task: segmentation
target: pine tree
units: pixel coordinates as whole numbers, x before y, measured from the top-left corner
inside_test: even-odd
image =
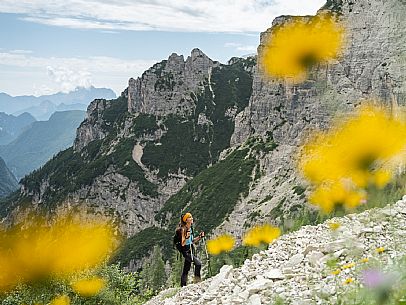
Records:
[[[167,285],[169,287],[180,287],[180,279],[182,271],[184,260],[183,261],[183,256],[176,250],[175,252],[174,250],[171,260],[171,271],[168,278]]]
[[[155,246],[152,254],[148,260],[143,264],[141,274],[143,287],[146,291],[150,289],[155,293],[159,292],[164,286],[167,278],[165,270],[165,264],[163,260],[162,255],[161,249],[159,246]]]

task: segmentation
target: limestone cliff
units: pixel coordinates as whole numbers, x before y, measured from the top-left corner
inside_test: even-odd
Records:
[[[381,1],[377,0],[362,0],[358,1],[342,0],[331,0],[321,10],[330,11],[346,28],[346,43],[341,56],[333,62],[315,67],[304,82],[295,85],[265,77],[260,67],[256,66],[253,78],[253,91],[248,107],[236,117],[234,133],[231,140],[232,145],[239,145],[252,136],[266,137],[272,135],[277,148],[261,159],[261,169],[266,173],[250,192],[249,196],[241,201],[229,219],[224,225],[224,229],[241,233],[240,220],[255,214],[258,218],[280,223],[280,214],[291,214],[300,209],[304,202],[304,186],[297,174],[294,162],[298,146],[312,128],[326,128],[333,115],[342,115],[366,100],[378,101],[396,113],[398,107],[406,107],[406,34],[405,30],[406,10],[406,2],[398,0]],[[264,43],[272,34],[272,28],[262,33],[258,53],[260,58]],[[292,17],[283,16],[274,19],[273,26],[282,24]]]
[[[190,56],[185,61],[183,55],[178,55],[174,53],[166,60],[156,64],[151,68],[144,72],[142,76],[136,79],[131,78],[129,81],[128,92],[128,109],[130,113],[134,112],[149,113],[147,114],[158,115],[179,114],[183,115],[192,113],[195,107],[195,104],[190,92],[197,92],[199,88],[203,88],[203,82],[210,79],[212,68],[220,64],[213,61],[199,49],[193,49]]]

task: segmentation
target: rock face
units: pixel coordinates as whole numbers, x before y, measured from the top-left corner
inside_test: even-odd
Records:
[[[311,126],[315,127],[324,126],[332,115],[338,111],[350,110],[364,100],[377,100],[385,105],[394,108],[406,105],[406,36],[404,32],[404,22],[406,15],[406,6],[404,1],[395,0],[383,1],[376,0],[344,1],[337,0],[333,2],[340,11],[336,15],[338,19],[346,28],[346,43],[341,57],[333,63],[317,67],[312,70],[307,80],[300,84],[294,85],[266,78],[260,68],[257,67],[253,84],[253,92],[249,105],[245,111],[239,115],[236,121],[236,128],[231,142],[237,144],[243,142],[249,135],[256,134],[263,135],[271,131],[277,143],[297,144],[304,130]],[[272,28],[261,34],[261,41],[258,49],[259,57],[263,49],[264,43],[272,34]],[[282,24],[291,18],[283,16],[275,19],[272,26]]]
[[[315,67],[304,82],[294,85],[265,77],[260,67],[256,65],[253,81],[253,91],[248,107],[236,116],[234,133],[231,139],[231,145],[242,144],[248,137],[258,135],[264,137],[271,135],[278,147],[261,160],[261,170],[266,173],[250,192],[249,198],[243,199],[237,208],[223,227],[226,231],[241,232],[240,220],[245,218],[255,211],[263,218],[276,222],[274,216],[276,211],[287,213],[304,202],[295,191],[304,183],[297,177],[294,159],[298,148],[311,128],[326,128],[333,115],[349,112],[363,101],[373,100],[391,109],[395,115],[399,107],[406,107],[406,36],[404,30],[406,15],[406,5],[404,1],[396,0],[383,1],[377,0],[362,0],[358,1],[342,0],[328,1],[323,10],[332,10],[336,17],[346,28],[346,44],[340,58],[329,64]],[[258,53],[260,57],[265,41],[272,36],[272,27],[262,34]],[[275,19],[272,26],[282,24],[292,17],[283,16]]]
[[[103,130],[102,125],[103,123],[102,114],[108,106],[110,102],[104,99],[96,99],[88,106],[87,113],[87,118],[82,122],[77,131],[77,134],[74,143],[74,150],[79,151],[93,140],[102,139],[106,136],[106,132]]]
[[[128,92],[128,109],[130,113],[135,112],[147,113],[154,115],[166,115],[171,114],[190,115],[195,108],[195,104],[190,92],[196,92],[199,87],[203,87],[203,82],[206,78],[210,79],[212,68],[220,65],[216,62],[214,62],[209,58],[199,49],[193,49],[190,56],[185,61],[183,55],[178,55],[174,53],[166,60],[156,64],[151,68],[144,72],[142,76],[136,79],[131,78],[129,81]]]
[[[196,305],[201,304],[220,305],[273,304],[279,297],[287,304],[336,304],[337,299],[347,288],[343,283],[346,279],[351,278],[356,282],[361,281],[361,271],[369,265],[360,261],[364,258],[379,261],[380,266],[393,267],[395,257],[399,258],[406,254],[404,239],[406,232],[406,196],[401,200],[392,206],[381,209],[374,209],[358,214],[353,214],[330,220],[341,223],[341,227],[336,231],[332,231],[326,223],[315,226],[306,226],[295,232],[283,236],[271,243],[268,249],[253,256],[251,260],[246,260],[241,268],[224,265],[219,274],[198,284],[192,284],[179,290],[164,291],[150,301],[145,305]],[[326,262],[337,259],[338,265],[330,268]],[[379,255],[375,250],[383,245],[386,251]],[[341,267],[340,275],[333,275],[331,272]]]

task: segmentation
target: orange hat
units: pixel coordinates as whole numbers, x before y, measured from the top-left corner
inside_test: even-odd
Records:
[[[192,214],[188,212],[189,213],[185,213],[182,217],[182,221],[185,222],[186,222],[186,220],[190,217],[192,217]]]

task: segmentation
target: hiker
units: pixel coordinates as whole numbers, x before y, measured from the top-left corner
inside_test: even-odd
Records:
[[[178,249],[182,254],[185,259],[182,273],[181,278],[181,287],[186,286],[187,282],[188,273],[191,267],[191,263],[193,262],[195,266],[194,276],[194,282],[196,283],[201,281],[201,273],[200,275],[201,267],[201,261],[195,256],[193,243],[200,241],[204,236],[204,232],[201,232],[196,238],[192,226],[193,222],[193,218],[191,213],[186,213],[181,216],[179,226],[176,233],[181,236],[180,242],[180,246]]]

